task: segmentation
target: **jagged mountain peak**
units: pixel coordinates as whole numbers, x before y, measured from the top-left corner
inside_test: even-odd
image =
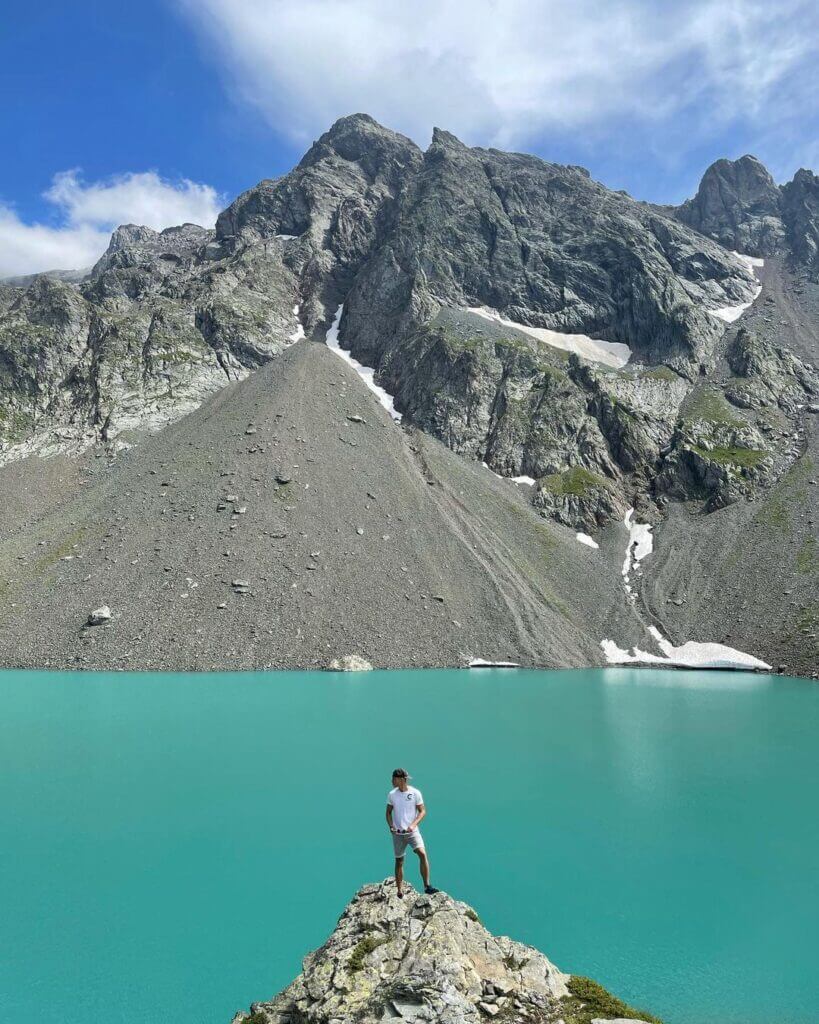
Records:
[[[382,168],[385,161],[391,159],[404,163],[420,157],[420,149],[411,139],[380,124],[369,115],[357,113],[340,118],[312,145],[299,163],[298,168],[310,167],[332,156],[336,156],[348,161],[360,163],[371,176],[375,176]]]
[[[147,226],[131,224],[120,225],[112,233],[108,248],[91,270],[90,277],[96,279],[107,270],[117,267],[127,267],[155,259],[177,260],[189,256],[213,237],[213,230],[190,222],[172,226],[159,231]]]
[[[705,171],[695,196],[677,209],[678,219],[731,249],[756,256],[771,255],[781,247],[785,235],[781,220],[781,193],[766,167],[755,156],[745,155],[736,160],[722,159],[716,161]]]
[[[437,148],[444,149],[467,150],[469,147],[448,130],[434,126],[430,145],[430,149]]]
[[[719,174],[726,175],[738,179],[744,176],[774,183],[773,179],[764,163],[752,154],[745,154],[738,158],[719,158],[708,167],[704,173],[703,178]]]
[[[320,234],[332,227],[341,200],[361,198],[370,209],[366,219],[372,216],[373,208],[381,205],[387,196],[395,195],[406,178],[422,161],[422,152],[412,140],[381,125],[368,115],[354,114],[339,119],[314,142],[297,166],[283,178],[263,181],[240,195],[217,219],[216,234],[219,239],[242,237],[246,242],[280,236],[301,236],[310,229]]]

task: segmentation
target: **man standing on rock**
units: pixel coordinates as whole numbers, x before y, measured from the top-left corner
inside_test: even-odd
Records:
[[[431,895],[439,891],[429,884],[429,863],[420,831],[417,827],[426,815],[426,810],[421,792],[417,789],[408,785],[410,777],[405,769],[399,768],[392,773],[393,788],[388,794],[386,812],[386,819],[392,835],[395,857],[395,878],[398,898],[403,897],[403,869],[405,853],[408,846],[419,856],[421,877],[424,883],[424,892]]]

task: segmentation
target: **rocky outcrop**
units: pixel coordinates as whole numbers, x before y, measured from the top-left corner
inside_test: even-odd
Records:
[[[594,1020],[657,1020],[631,1008],[588,979],[564,974],[535,948],[489,933],[473,909],[445,894],[418,895],[407,885],[403,900],[398,898],[392,881],[363,887],[347,906],[331,936],[321,948],[305,957],[302,973],[272,1001],[253,1004],[250,1012],[236,1014],[232,1024],[293,1024],[307,1020],[314,1024],[375,1024],[387,1020],[457,1024],[477,1024],[491,1020],[537,1024],[589,1024]]]
[[[782,187],[782,214],[789,246],[796,263],[806,268],[813,280],[819,280],[819,177],[809,170],[799,169],[791,182]]]
[[[809,402],[819,394],[819,373],[799,359],[784,346],[776,346],[761,338],[752,330],[741,328],[727,350],[727,361],[735,376],[730,379],[725,389],[725,397],[738,408],[759,410],[775,406],[794,416],[805,402]]]
[[[214,232],[191,223],[182,224],[159,232],[149,227],[130,224],[118,227],[113,233],[107,250],[91,270],[90,276],[97,278],[106,271],[118,266],[125,268],[147,263],[153,257],[168,263],[176,263],[189,256],[213,237]]]
[[[791,182],[778,187],[767,170],[754,156],[744,156],[737,160],[718,160],[705,171],[696,195],[676,209],[675,214],[679,220],[735,251],[752,256],[769,256],[784,253],[794,266],[806,271],[815,281],[819,272],[819,179],[811,170],[799,169]]]
[[[767,169],[753,156],[747,155],[735,161],[724,159],[718,160],[706,170],[695,197],[684,203],[676,213],[682,222],[715,239],[728,248],[748,255],[761,256],[771,255],[779,249],[784,237],[784,228],[782,222],[782,198],[780,191]]]

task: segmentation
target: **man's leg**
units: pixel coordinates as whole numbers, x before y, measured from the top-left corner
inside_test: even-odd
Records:
[[[421,849],[416,849],[415,851],[419,858],[421,875],[425,888],[429,887],[429,873],[430,875],[429,862],[425,851],[422,847]]]
[[[402,896],[403,870],[404,858],[395,858],[395,877],[397,892],[399,896]]]

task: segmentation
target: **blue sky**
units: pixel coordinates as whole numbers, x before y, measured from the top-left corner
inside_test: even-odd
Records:
[[[426,146],[433,124],[449,129],[468,143],[518,149],[560,162],[584,164],[605,184],[657,202],[678,202],[693,192],[704,168],[717,157],[756,153],[780,181],[819,161],[819,15],[816,3],[791,0],[766,5],[756,0],[572,0],[301,0],[142,0],[137,4],[40,2],[6,7],[0,39],[0,80],[6,100],[0,114],[7,155],[0,168],[0,276],[92,261],[115,223],[137,219],[159,228],[186,218],[206,222],[242,189],[292,168],[310,142],[337,117],[361,109]]]

